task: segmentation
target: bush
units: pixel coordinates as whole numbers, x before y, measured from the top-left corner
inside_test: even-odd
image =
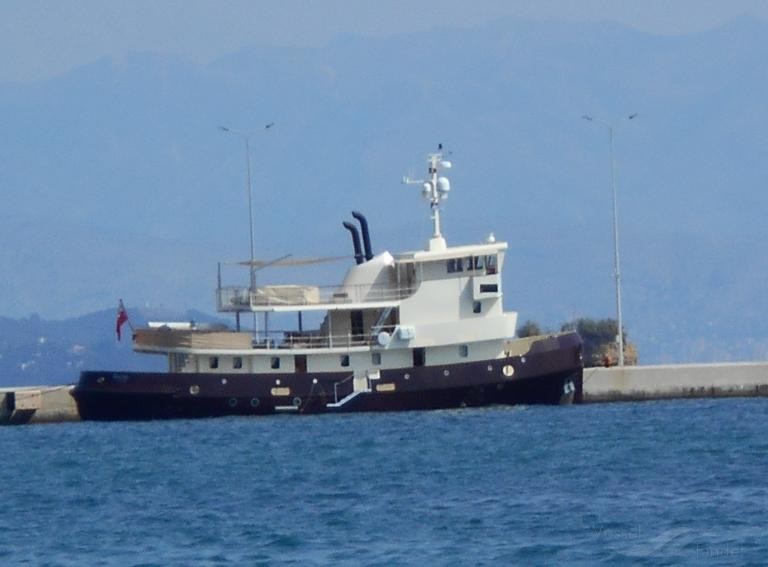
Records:
[[[521,325],[517,331],[517,335],[519,338],[523,338],[532,336],[541,335],[542,331],[541,327],[535,322],[531,320],[527,320]]]
[[[565,324],[560,328],[564,331],[577,331],[582,338],[584,363],[586,367],[602,366],[615,366],[618,362],[618,345],[616,339],[618,332],[618,326],[615,319],[596,320],[585,318],[580,318],[573,322]],[[624,345],[624,365],[636,365],[638,360],[637,350],[634,344],[628,341],[626,331],[623,335]]]

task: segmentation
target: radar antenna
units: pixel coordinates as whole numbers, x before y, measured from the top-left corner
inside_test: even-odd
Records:
[[[429,251],[446,250],[446,243],[441,233],[440,216],[440,203],[447,198],[450,191],[450,183],[447,177],[439,175],[442,169],[450,169],[452,166],[451,162],[445,159],[446,155],[443,150],[443,145],[439,143],[437,152],[428,154],[427,158],[428,168],[428,177],[424,179],[414,179],[409,176],[403,178],[403,184],[422,186],[422,196],[430,203],[431,213],[431,218],[433,222],[433,235],[429,242]]]

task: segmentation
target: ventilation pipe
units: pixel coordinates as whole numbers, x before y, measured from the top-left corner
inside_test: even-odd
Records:
[[[357,211],[353,211],[352,216],[359,221],[361,227],[363,242],[365,250],[365,257],[366,261],[371,260],[373,256],[370,239],[368,224],[367,220],[363,214]]]
[[[350,222],[344,221],[343,224],[344,228],[350,231],[352,237],[353,245],[355,253],[355,259],[358,266],[364,262],[364,257],[361,248],[360,239],[358,231],[356,227]]]

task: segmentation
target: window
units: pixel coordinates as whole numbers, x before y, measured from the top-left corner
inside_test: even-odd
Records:
[[[209,368],[212,369],[217,369],[219,366],[219,361],[218,357],[212,356],[214,357],[209,357]]]
[[[234,357],[233,360],[233,368],[236,369],[242,369],[243,365],[243,362],[242,357]]]
[[[350,359],[349,355],[342,355],[341,358],[341,365],[342,367],[346,367],[350,366]]]
[[[471,256],[466,258],[466,267],[467,271],[469,271],[473,270],[473,256],[472,258]]]
[[[468,357],[469,349],[468,345],[459,345],[459,353],[460,357],[464,357],[464,358]]]
[[[498,284],[480,284],[480,293],[497,293],[498,291]]]
[[[280,357],[271,357],[270,361],[270,365],[271,369],[279,369],[280,367]]]
[[[381,353],[377,352],[373,352],[371,356],[372,360],[372,364],[376,365],[380,365],[381,363]]]
[[[458,272],[462,272],[463,270],[463,261],[461,258],[457,258],[456,260],[455,258],[455,271]]]
[[[497,273],[497,257],[494,255],[486,256],[486,273],[490,275]]]
[[[482,306],[481,302],[477,301],[476,300],[473,304],[473,313],[477,314],[482,312]]]
[[[453,273],[457,271],[456,268],[456,260],[454,259],[448,259],[447,262],[447,272],[449,273]]]
[[[187,362],[187,356],[188,355],[184,354],[177,353],[170,356],[170,364],[171,372],[176,372],[184,368]]]
[[[483,257],[481,256],[478,256],[474,257],[474,269],[477,270],[482,270],[483,268]]]

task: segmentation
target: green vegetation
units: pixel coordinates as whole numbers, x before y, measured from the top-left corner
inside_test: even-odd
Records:
[[[527,320],[518,328],[517,332],[517,336],[521,338],[544,334],[539,324],[531,320]]]
[[[560,331],[577,331],[582,338],[584,363],[586,367],[603,366],[611,366],[617,364],[618,358],[618,346],[616,340],[618,332],[618,326],[615,319],[607,319],[597,320],[586,318],[580,318],[572,322],[562,324]],[[520,338],[548,333],[539,324],[531,320],[527,320],[519,328],[517,334]],[[625,365],[636,365],[638,361],[637,349],[634,344],[628,341],[626,330],[623,332]]]

